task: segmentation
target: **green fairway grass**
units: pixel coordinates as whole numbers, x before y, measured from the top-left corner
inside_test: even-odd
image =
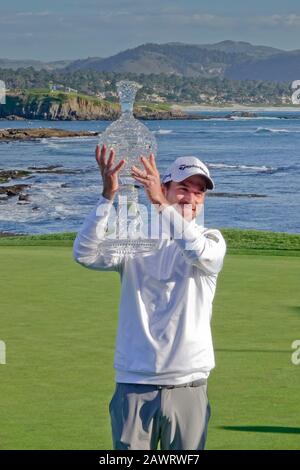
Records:
[[[4,244],[0,245],[1,277],[0,291],[1,305],[0,339],[6,343],[7,363],[0,366],[0,449],[111,449],[111,441],[108,405],[114,389],[113,358],[118,314],[119,278],[116,273],[106,273],[83,268],[72,259],[72,237],[64,237],[69,246],[60,245],[58,236],[54,245],[55,236],[49,244]],[[249,246],[251,233],[234,250],[235,236],[230,243],[228,230],[229,250],[219,277],[214,305],[212,326],[216,356],[216,368],[211,374],[208,391],[212,409],[207,445],[207,449],[296,449],[300,447],[300,366],[291,364],[292,342],[300,338],[300,308],[299,277],[300,265],[298,236],[286,245],[279,240],[268,249],[268,244],[260,243],[259,254]],[[280,250],[283,256],[276,256]],[[264,248],[268,256],[263,256]]]
[[[266,254],[281,255],[300,256],[300,235],[277,232],[254,230],[245,230],[224,228],[220,229],[226,241],[227,245],[228,253]],[[65,232],[61,233],[47,234],[38,235],[12,236],[0,237],[0,246],[27,246],[31,245],[38,246],[72,246],[76,235],[76,232]]]

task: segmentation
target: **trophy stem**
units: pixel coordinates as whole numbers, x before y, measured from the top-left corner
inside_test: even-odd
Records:
[[[120,186],[118,194],[117,215],[117,235],[119,239],[124,238],[139,238],[141,235],[141,229],[143,224],[140,213],[138,203],[138,190],[135,184],[133,184],[127,181],[125,182],[123,181]],[[130,222],[130,227],[128,223],[128,222]]]

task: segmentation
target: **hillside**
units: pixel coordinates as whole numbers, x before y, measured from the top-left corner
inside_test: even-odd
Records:
[[[246,80],[257,80],[288,81],[292,81],[300,77],[300,50],[296,51],[286,52],[273,55],[257,60],[253,59],[242,63],[243,64],[235,64],[228,67],[225,73],[226,77],[231,79]]]
[[[83,60],[78,60],[71,63],[66,67],[66,71],[91,70],[102,72],[135,73],[142,74],[174,74],[187,77],[217,78],[229,78],[237,80],[257,80],[290,81],[299,76],[300,62],[300,51],[285,51],[265,46],[256,46],[246,42],[223,41],[215,44],[193,45],[179,43],[155,44],[150,43],[126,50],[107,58],[90,58]]]
[[[226,40],[213,44],[204,44],[199,46],[207,49],[217,50],[225,52],[246,54],[255,58],[263,58],[277,53],[284,52],[283,50],[267,46],[253,45],[249,42],[239,41]]]
[[[36,70],[41,70],[43,69],[48,70],[52,70],[64,68],[68,66],[72,61],[70,60],[61,60],[49,62],[45,62],[37,60],[25,60],[12,59],[2,58],[0,61],[0,69],[7,68],[14,70],[21,68],[25,68],[32,67]]]
[[[39,71],[63,71],[69,73],[73,73],[77,71],[91,71],[108,73],[156,74],[176,75],[185,77],[214,78],[226,78],[238,80],[266,80],[282,82],[294,80],[299,77],[300,61],[300,50],[288,51],[262,45],[254,45],[248,42],[226,40],[213,44],[186,44],[178,42],[173,42],[162,44],[146,43],[105,58],[101,57],[90,57],[83,59],[46,62],[34,60],[24,60],[0,59],[0,69],[7,69],[16,70],[22,67],[26,69],[30,67]]]
[[[193,76],[197,75],[208,78],[217,76],[222,77],[227,67],[240,63],[254,56],[239,52],[232,52],[228,46],[226,50],[215,48],[208,49],[204,46],[181,44],[182,43],[156,44],[149,43],[135,48],[126,50],[110,57],[103,59],[99,59],[79,60],[72,63],[66,69],[72,71],[82,69],[87,69],[106,72],[118,71],[120,73],[126,73],[130,72],[134,73],[175,74],[187,76]]]

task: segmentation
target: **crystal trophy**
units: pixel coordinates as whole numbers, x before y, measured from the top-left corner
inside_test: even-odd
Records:
[[[134,165],[140,168],[140,155],[147,156],[152,152],[156,157],[157,149],[157,143],[155,137],[148,128],[133,116],[133,105],[136,93],[141,86],[137,83],[126,80],[116,83],[121,106],[121,115],[119,119],[110,124],[104,132],[100,134],[99,145],[105,144],[108,151],[113,148],[115,152],[114,165],[125,157],[126,163],[119,173],[119,188],[117,194],[117,206],[115,222],[113,227],[108,224],[104,239],[99,245],[99,250],[105,254],[131,254],[152,252],[157,246],[159,240],[149,237],[148,214],[140,210],[139,197],[139,191],[143,186],[131,176],[131,167]]]

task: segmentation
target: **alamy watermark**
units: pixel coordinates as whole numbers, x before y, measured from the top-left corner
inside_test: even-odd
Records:
[[[0,365],[5,365],[6,363],[6,345],[4,341],[0,340]]]
[[[294,351],[291,356],[291,360],[292,364],[296,365],[300,365],[300,340],[296,340],[291,344],[291,348],[296,351]]]
[[[294,91],[291,98],[293,104],[300,104],[300,80],[295,80],[294,82],[293,80],[291,87]]]
[[[195,228],[204,229],[204,204],[198,204],[195,206],[191,204],[173,205],[169,205],[162,209],[164,213],[161,217],[161,207],[156,204],[151,204],[149,207],[141,203],[132,202],[128,202],[126,196],[122,196],[116,209],[112,203],[100,204],[96,210],[96,214],[102,221],[97,226],[96,232],[98,239],[103,239],[103,237],[111,239],[141,238],[158,239],[183,239],[192,241]],[[192,249],[187,245],[185,249]]]
[[[0,81],[0,104],[6,104],[6,89],[5,82],[1,80]]]

